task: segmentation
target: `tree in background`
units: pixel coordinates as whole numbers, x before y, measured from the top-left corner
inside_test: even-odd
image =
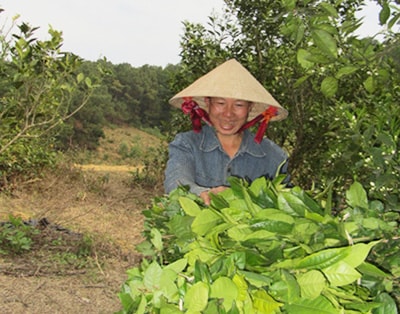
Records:
[[[288,150],[290,157],[290,170],[294,183],[306,189],[323,203],[330,204],[327,211],[341,216],[346,200],[346,190],[355,179],[364,186],[372,206],[367,210],[358,207],[351,215],[359,226],[371,224],[373,229],[383,233],[377,238],[384,239],[369,257],[373,263],[385,269],[398,278],[400,267],[400,253],[398,249],[399,232],[397,228],[390,231],[376,222],[381,219],[391,225],[397,225],[399,220],[400,144],[400,80],[399,63],[400,35],[390,30],[400,19],[400,9],[396,1],[380,1],[381,9],[379,16],[380,24],[386,26],[379,41],[372,37],[362,38],[354,33],[363,22],[355,17],[355,12],[361,9],[364,1],[275,1],[225,0],[226,10],[222,17],[211,17],[208,27],[187,23],[182,40],[182,67],[174,86],[179,86],[179,79],[186,78],[195,79],[226,59],[234,57],[249,69],[289,112],[289,117],[278,124],[270,123],[267,136]],[[400,302],[399,288],[400,282],[395,280],[392,295]],[[371,236],[370,231],[364,229],[365,236]],[[182,80],[184,86],[188,81]]]
[[[81,62],[80,58],[70,53],[65,53],[60,50],[62,42],[61,33],[50,28],[49,33],[51,39],[44,41],[37,40],[34,36],[36,29],[25,23],[18,25],[19,33],[10,34],[15,26],[15,21],[8,32],[1,28],[0,39],[1,48],[0,66],[2,74],[0,80],[0,176],[5,184],[14,175],[21,174],[28,176],[38,173],[42,166],[54,163],[54,151],[55,135],[62,124],[85,106],[93,90],[92,81],[82,73],[77,70]],[[72,97],[77,90],[83,91],[75,107],[71,110]]]
[[[210,17],[208,28],[186,22],[181,44],[182,48],[181,72],[174,86],[187,85],[185,78],[193,80],[228,58],[235,57],[250,70],[290,113],[285,121],[269,126],[268,136],[288,150],[291,157],[290,164],[293,180],[305,188],[323,189],[334,181],[340,191],[357,177],[374,196],[386,200],[392,199],[392,204],[398,203],[398,194],[392,195],[391,191],[398,191],[399,173],[398,141],[399,93],[400,76],[396,68],[398,64],[399,34],[391,31],[391,27],[400,19],[399,8],[394,1],[381,1],[382,9],[379,16],[381,25],[386,25],[382,41],[356,36],[355,32],[362,23],[354,14],[361,9],[364,1],[273,1],[225,0],[226,8],[223,17]]]

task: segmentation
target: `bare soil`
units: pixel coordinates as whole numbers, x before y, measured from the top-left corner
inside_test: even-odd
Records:
[[[43,177],[16,187],[9,193],[0,193],[0,222],[7,221],[9,214],[20,218],[29,225],[34,225],[41,233],[32,236],[33,240],[32,248],[27,253],[0,255],[0,313],[113,313],[121,309],[118,293],[126,278],[126,271],[140,262],[141,257],[134,247],[142,240],[143,221],[142,211],[150,205],[153,198],[163,193],[159,185],[151,188],[131,184],[132,172],[138,167],[139,161],[129,162],[124,167],[123,160],[112,166],[112,159],[100,165],[101,159],[97,154],[95,164],[64,166],[57,170],[45,173]],[[121,140],[113,130],[108,130],[105,141],[116,144],[107,148],[108,156],[116,150]],[[143,134],[126,128],[123,132],[127,139],[132,139],[132,131],[143,146]],[[105,154],[103,145],[98,152]]]

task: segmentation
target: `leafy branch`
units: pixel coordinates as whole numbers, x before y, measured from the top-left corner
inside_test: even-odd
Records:
[[[156,199],[151,209],[145,211],[145,241],[137,247],[146,257],[140,266],[128,270],[128,277],[119,294],[123,307],[122,313],[179,313],[183,312],[192,313],[286,313],[290,314],[309,313],[396,313],[395,292],[398,286],[399,250],[392,251],[398,244],[398,225],[386,217],[376,215],[377,201],[368,201],[365,191],[358,182],[353,183],[346,195],[347,206],[339,216],[327,214],[323,205],[326,200],[318,202],[298,187],[289,189],[279,183],[280,177],[271,182],[262,177],[249,184],[242,180],[231,178],[231,188],[213,197],[211,207],[204,206],[202,201],[182,188],[175,190],[168,196]],[[399,213],[392,213],[393,217],[399,218]]]

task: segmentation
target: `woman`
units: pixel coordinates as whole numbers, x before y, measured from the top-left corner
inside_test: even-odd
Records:
[[[287,173],[287,155],[278,145],[262,137],[269,121],[280,120],[286,118],[287,112],[249,72],[239,63],[232,58],[200,78],[172,98],[169,103],[176,107],[181,107],[183,111],[191,116],[193,127],[192,131],[177,134],[174,140],[169,144],[169,158],[166,169],[164,186],[167,193],[181,185],[189,186],[191,192],[200,196],[206,204],[210,205],[210,193],[219,193],[229,186],[227,178],[234,176],[246,179],[250,181],[262,176],[273,178],[278,172]],[[260,126],[256,135],[252,134],[247,128],[260,121]]]

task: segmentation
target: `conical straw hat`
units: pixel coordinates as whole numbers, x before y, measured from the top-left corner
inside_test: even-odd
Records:
[[[249,115],[249,121],[266,110],[270,105],[278,109],[277,115],[271,118],[271,121],[278,121],[287,117],[288,113],[257,80],[253,77],[251,73],[238,62],[234,58],[225,62],[198,79],[169,100],[169,103],[175,107],[180,108],[185,98],[190,97],[202,108],[208,110],[204,100],[205,97],[217,97],[238,99],[253,102],[254,104],[253,108]]]

